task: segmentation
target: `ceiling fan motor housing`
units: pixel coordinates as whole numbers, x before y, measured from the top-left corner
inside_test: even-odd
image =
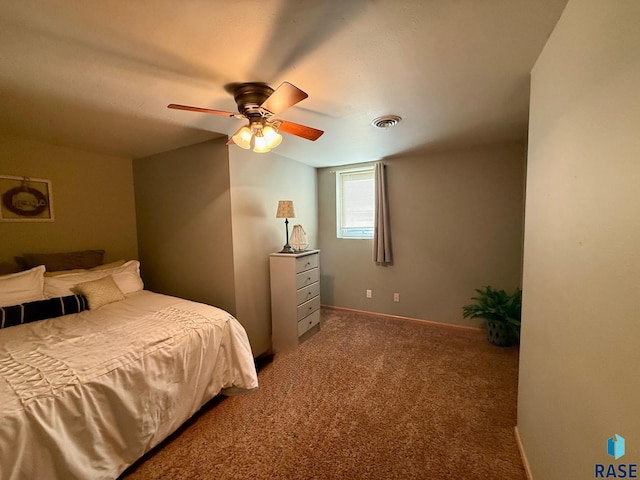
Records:
[[[234,98],[238,106],[238,111],[242,114],[248,117],[262,116],[266,116],[270,113],[260,107],[271,95],[275,91],[269,86],[262,83],[245,83],[237,87],[234,93]]]

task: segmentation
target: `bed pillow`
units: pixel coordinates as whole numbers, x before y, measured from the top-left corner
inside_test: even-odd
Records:
[[[125,296],[116,283],[113,277],[110,275],[96,280],[80,283],[74,287],[75,292],[82,295],[87,299],[90,310],[94,310],[104,305],[118,301],[125,300]]]
[[[126,261],[122,259],[116,261],[96,266],[97,267],[93,267],[89,270],[94,271],[104,270],[108,269],[123,266],[126,262]]]
[[[140,275],[140,262],[136,260],[131,260],[120,267],[109,269],[103,271],[110,272],[119,288],[126,294],[133,293],[141,290],[145,287]]]
[[[21,304],[27,302],[44,299],[43,289],[43,285],[45,266],[39,266],[26,271],[0,276],[0,306],[9,306]]]
[[[122,292],[126,294],[132,293],[143,289],[144,285],[140,276],[140,263],[136,260],[130,260],[121,266],[99,270],[84,271],[80,273],[72,273],[44,278],[44,295],[48,298],[63,296],[72,294],[74,286],[80,283],[96,280],[111,275]]]
[[[73,273],[86,273],[90,271],[95,271],[104,270],[124,265],[126,263],[124,259],[116,261],[101,265],[88,269],[76,269],[56,271],[51,272],[45,271],[44,277],[50,277],[70,274]]]
[[[28,269],[40,265],[45,265],[47,271],[51,272],[55,271],[77,269],[89,269],[103,264],[103,259],[105,250],[87,250],[74,252],[52,253],[24,253],[22,257],[22,261]]]
[[[41,300],[9,306],[0,307],[0,328],[5,328],[18,325],[80,312],[88,308],[88,304],[85,298],[81,295],[72,295],[63,297]]]

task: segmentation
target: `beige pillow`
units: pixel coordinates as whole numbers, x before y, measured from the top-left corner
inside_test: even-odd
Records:
[[[127,262],[123,259],[104,264],[94,267],[89,270],[93,271],[96,271],[123,266],[123,265]]]
[[[87,300],[90,310],[94,310],[104,305],[125,299],[126,297],[120,289],[111,275],[99,279],[78,284],[74,287],[74,291],[85,296]]]
[[[45,277],[53,277],[71,274],[85,273],[91,271],[87,269],[72,269],[70,270],[62,270],[51,272],[46,271],[44,274]]]
[[[88,269],[80,269],[62,270],[50,272],[45,272],[44,277],[52,277],[71,274],[84,273],[91,271],[95,271],[106,270],[106,269],[119,267],[125,264],[127,262],[124,260],[120,260],[111,262]]]

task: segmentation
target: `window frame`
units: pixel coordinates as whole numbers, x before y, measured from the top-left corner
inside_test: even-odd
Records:
[[[375,222],[375,166],[372,165],[358,167],[348,168],[336,171],[336,238],[341,239],[356,239],[373,240],[374,236]],[[343,204],[343,182],[342,175],[349,174],[358,173],[361,172],[371,172],[374,183],[374,195],[372,204],[374,215],[371,227],[353,227],[348,229],[342,228]]]

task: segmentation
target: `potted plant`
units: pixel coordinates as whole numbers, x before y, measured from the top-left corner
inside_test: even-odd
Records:
[[[508,346],[517,343],[520,337],[522,291],[518,288],[511,296],[503,290],[494,290],[490,285],[476,290],[478,296],[470,298],[477,303],[463,306],[463,318],[483,318],[487,320],[487,337],[489,342],[498,346]]]

